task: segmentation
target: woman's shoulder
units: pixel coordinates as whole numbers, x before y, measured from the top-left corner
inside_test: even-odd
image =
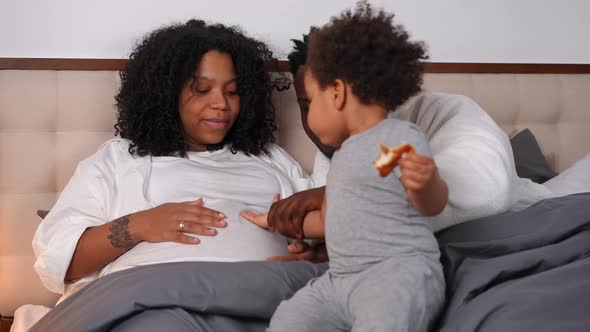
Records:
[[[292,186],[292,191],[283,192],[283,198],[295,192],[312,188],[313,184],[311,179],[296,160],[285,150],[281,147],[273,143],[266,145],[267,153],[264,154],[267,161],[282,170],[287,177],[289,178]]]
[[[294,162],[294,160],[292,156],[284,149],[280,146],[274,143],[269,143],[266,147],[267,152],[263,154],[271,160]]]
[[[128,162],[138,158],[137,156],[133,156],[129,151],[130,141],[126,139],[118,137],[115,137],[108,140],[101,145],[96,152],[81,162],[79,166],[86,167],[101,165],[111,168],[120,167],[126,162]]]
[[[291,170],[296,169],[298,173],[305,174],[302,170],[301,166],[298,161],[293,158],[287,151],[278,145],[273,143],[269,143],[266,147],[267,151],[263,156],[272,162],[272,163],[281,165],[283,168]]]
[[[282,147],[277,144],[273,143],[270,143],[266,145],[266,148],[268,152],[268,154],[276,153],[281,154],[288,154]]]
[[[130,140],[118,137],[114,137],[104,142],[98,149],[99,153],[101,151],[107,151],[116,152],[116,153],[124,151],[128,151],[129,146],[131,145],[131,141]]]

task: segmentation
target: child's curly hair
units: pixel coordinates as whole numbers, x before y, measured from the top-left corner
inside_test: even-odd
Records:
[[[169,156],[167,155],[185,156],[188,148],[184,138],[179,112],[179,96],[184,85],[194,80],[193,75],[203,55],[211,50],[218,50],[229,54],[233,60],[237,77],[237,87],[240,98],[240,112],[233,126],[221,143],[207,146],[208,150],[216,150],[228,143],[233,154],[239,151],[247,154],[258,155],[266,151],[265,146],[274,140],[273,133],[276,127],[274,108],[271,102],[271,86],[268,74],[264,69],[265,62],[275,61],[266,44],[245,36],[237,27],[227,27],[221,24],[209,25],[200,20],[191,20],[186,23],[164,27],[149,34],[139,43],[131,54],[126,70],[121,72],[121,87],[115,98],[118,111],[118,118],[115,127],[115,133],[131,141],[129,153],[138,155]]]
[[[353,93],[365,104],[375,103],[389,110],[394,110],[408,99],[419,91],[422,83],[423,65],[420,61],[427,58],[424,45],[419,42],[411,42],[407,33],[402,26],[393,24],[393,14],[388,14],[380,9],[376,14],[366,1],[358,2],[354,12],[347,10],[337,17],[333,17],[327,25],[310,33],[308,50],[306,63],[322,89],[331,84],[337,79],[341,79],[351,85]]]

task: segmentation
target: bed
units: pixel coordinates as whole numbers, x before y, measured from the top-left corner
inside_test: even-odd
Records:
[[[96,61],[0,59],[0,313],[2,317],[0,331],[8,331],[14,311],[21,305],[28,303],[52,306],[59,297],[43,288],[33,269],[34,256],[31,247],[32,236],[40,220],[36,213],[37,209],[47,209],[52,206],[79,161],[94,152],[101,143],[112,136],[114,117],[113,96],[118,86],[118,73],[125,61],[109,60]],[[533,133],[548,164],[559,173],[590,153],[590,65],[558,65],[428,64],[424,90],[463,94],[473,99],[482,106],[508,135],[527,128]],[[291,74],[285,74],[287,67],[283,63],[273,69],[278,87],[272,99],[278,110],[278,142],[300,162],[307,171],[311,171],[315,149],[301,127],[298,108],[292,87],[288,83]],[[447,257],[452,263],[465,262],[460,258],[482,249],[473,243],[472,251],[465,251],[462,256]],[[463,241],[451,235],[445,235],[443,246]],[[576,229],[585,229],[581,220]],[[469,234],[468,230],[460,229],[458,233]]]

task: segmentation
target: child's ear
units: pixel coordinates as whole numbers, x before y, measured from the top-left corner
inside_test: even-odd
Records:
[[[332,87],[332,101],[334,105],[334,106],[338,111],[342,111],[343,110],[347,100],[347,88],[346,84],[343,80],[339,79],[336,79],[333,84]]]

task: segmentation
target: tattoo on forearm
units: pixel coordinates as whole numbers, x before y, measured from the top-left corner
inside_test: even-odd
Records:
[[[108,237],[112,245],[116,248],[120,248],[129,249],[134,246],[131,236],[128,230],[128,226],[129,220],[128,215],[119,218],[113,221],[112,222],[109,228],[110,233]]]

